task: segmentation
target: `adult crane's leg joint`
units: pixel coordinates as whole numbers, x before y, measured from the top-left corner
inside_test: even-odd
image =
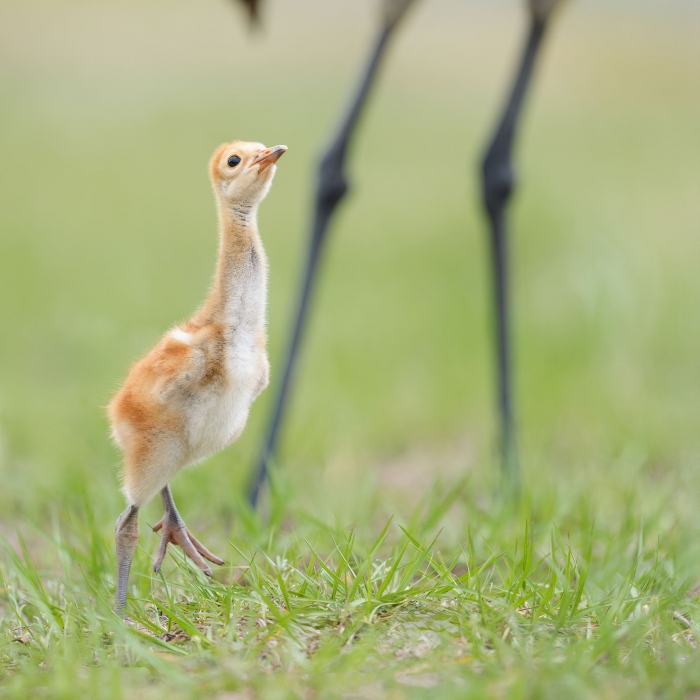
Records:
[[[516,183],[515,171],[510,161],[508,154],[500,152],[492,148],[487,153],[482,164],[482,190],[484,205],[491,221],[495,221],[501,218],[513,193]]]
[[[318,205],[328,213],[332,212],[346,195],[349,189],[349,185],[344,172],[344,149],[334,146],[321,160],[318,172],[318,179],[317,199]]]

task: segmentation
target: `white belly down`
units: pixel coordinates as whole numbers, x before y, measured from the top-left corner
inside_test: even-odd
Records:
[[[179,395],[177,400],[182,401],[177,412],[184,416],[186,462],[181,466],[190,466],[224,449],[238,438],[245,427],[251,406],[255,398],[268,383],[269,369],[266,356],[256,348],[257,334],[252,331],[245,333],[240,328],[235,343],[227,348],[225,363],[226,384],[214,382],[208,387],[201,387],[195,392],[188,391]],[[174,339],[189,345],[190,336],[177,327],[171,334]]]
[[[198,395],[187,408],[188,465],[192,465],[222,450],[237,439],[245,427],[254,396],[252,390],[240,386],[222,393],[212,390]]]

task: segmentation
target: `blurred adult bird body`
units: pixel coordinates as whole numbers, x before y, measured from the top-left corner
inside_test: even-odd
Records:
[[[132,367],[126,381],[108,407],[114,439],[124,454],[123,489],[129,504],[116,523],[117,573],[117,608],[125,607],[129,570],[138,539],[138,510],[160,492],[166,513],[154,529],[163,533],[154,562],[154,570],[158,572],[169,543],[178,544],[206,575],[212,575],[207,561],[224,564],[191,535],[177,510],[168,483],[178,471],[220,451],[237,439],[243,431],[252,403],[269,382],[269,366],[266,351],[267,260],[257,227],[257,209],[269,190],[279,157],[287,150],[284,145],[268,149],[261,144],[236,141],[219,147],[210,161],[210,173],[218,208],[220,244],[218,262],[212,289],[203,306],[189,320],[166,333],[156,346]]]

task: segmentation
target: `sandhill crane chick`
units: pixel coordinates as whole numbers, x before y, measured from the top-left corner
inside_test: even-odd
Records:
[[[180,469],[198,462],[230,445],[243,432],[252,402],[268,384],[269,368],[266,352],[265,320],[267,287],[267,261],[257,228],[257,208],[269,191],[278,160],[288,148],[282,145],[268,148],[259,143],[235,141],[218,147],[210,162],[210,174],[218,210],[220,246],[214,282],[204,305],[187,321],[170,330],[147,355],[133,365],[124,384],[108,407],[114,439],[124,453],[123,489],[129,504],[116,522],[117,580],[117,610],[125,608],[129,571],[139,535],[138,510],[160,492],[166,513],[154,529],[162,534],[153,567],[158,572],[169,544],[177,544],[209,577],[212,571],[205,560],[221,565],[223,561],[205,548],[188,530],[173,501],[169,482]]]

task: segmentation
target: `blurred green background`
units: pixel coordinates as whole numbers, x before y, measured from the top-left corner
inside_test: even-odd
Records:
[[[268,2],[262,29],[249,33],[242,8],[223,0],[2,1],[0,8],[0,522],[3,532],[90,504],[106,532],[123,506],[117,482],[119,455],[110,442],[103,409],[133,361],[169,327],[195,310],[207,291],[216,252],[215,212],[207,176],[207,159],[220,142],[238,138],[290,146],[259,219],[270,262],[269,332],[273,383],[278,375],[306,241],[315,160],[338,118],[374,33],[374,2]],[[562,497],[575,488],[588,493],[596,508],[621,511],[615,489],[632,487],[694,526],[700,476],[700,9],[696,3],[579,2],[564,9],[548,39],[517,152],[521,185],[512,211],[517,397],[525,482]],[[436,476],[447,482],[468,474],[473,493],[491,493],[496,486],[488,267],[476,164],[494,122],[521,43],[525,19],[519,2],[420,1],[395,38],[349,163],[353,188],[331,234],[284,438],[281,465],[291,495],[313,512],[354,522],[375,512],[408,509]],[[248,478],[274,391],[268,390],[255,405],[244,437],[224,453],[175,479],[173,490],[190,525],[235,517],[234,501]]]

